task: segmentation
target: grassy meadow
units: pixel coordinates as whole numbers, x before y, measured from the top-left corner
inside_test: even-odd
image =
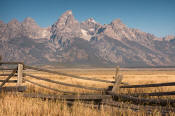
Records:
[[[22,96],[23,93],[12,93],[10,92],[6,93],[2,92],[0,95],[0,116],[39,116],[141,116],[152,115],[161,116],[161,113],[155,110],[154,114],[148,114],[144,110],[138,111],[133,111],[129,109],[123,109],[113,108],[109,106],[102,105],[100,109],[96,108],[91,102],[87,107],[84,102],[78,101],[74,102],[72,106],[69,106],[66,101],[52,100],[44,100],[37,98],[26,98]],[[175,82],[175,69],[120,69],[119,73],[123,75],[123,82],[127,82],[129,85],[138,84],[162,83],[167,82]],[[80,76],[96,78],[110,80],[114,80],[115,69],[111,68],[107,68],[85,69],[77,69],[79,68],[73,69],[55,69],[61,72],[67,73]],[[35,71],[28,70],[25,72],[30,74],[59,81],[64,82],[82,85],[96,87],[100,87],[102,88],[111,85],[106,83],[98,82],[75,79],[68,77]],[[80,89],[71,87],[67,87],[46,82],[30,78],[31,77],[24,77],[38,83],[62,90],[65,90],[80,93],[97,93],[99,92],[84,89]],[[169,87],[146,88],[136,89],[121,89],[120,92],[123,93],[150,92],[171,91],[175,91],[175,86]],[[62,93],[56,92],[36,86],[27,82],[23,84],[27,86],[27,90],[25,93],[35,93],[54,94],[58,95]],[[165,99],[174,98],[174,96],[164,96],[159,98]],[[7,86],[11,86],[16,84],[9,84],[4,85]],[[175,114],[170,112],[169,115],[175,115]],[[0,77],[1,79],[6,78],[4,77]],[[0,72],[2,74],[7,72]],[[149,97],[152,98],[154,97]]]

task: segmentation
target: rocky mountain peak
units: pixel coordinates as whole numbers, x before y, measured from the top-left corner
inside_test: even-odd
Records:
[[[87,20],[82,22],[80,26],[81,26],[81,30],[82,34],[81,38],[82,38],[89,41],[90,40],[92,36],[94,36],[99,28],[103,26],[102,25],[98,23],[93,19],[95,18],[91,18],[87,19]]]
[[[81,24],[86,25],[92,25],[90,26],[95,25],[101,25],[102,26],[100,23],[96,22],[94,18],[92,18],[92,17],[82,22],[81,23]]]
[[[71,26],[71,25],[76,23],[77,25],[78,21],[76,20],[75,19],[71,10],[66,11],[63,15],[62,13],[62,15],[58,20],[56,23],[56,25],[61,27],[66,26]]]
[[[12,19],[9,23],[8,21],[8,25],[20,25],[20,22],[16,19]]]
[[[89,28],[92,32],[92,30],[96,30],[98,27],[103,26],[101,24],[96,22],[94,19],[95,18],[91,18],[87,19],[87,20],[82,22],[81,25],[81,26],[84,30],[84,27],[87,31]]]
[[[35,21],[35,20],[29,17],[27,17],[27,19],[26,17],[22,23],[21,22],[22,26],[21,24],[22,28],[22,31],[25,37],[26,36],[34,39],[43,38],[49,38],[50,34],[50,30],[47,28],[41,28]]]
[[[93,19],[95,18],[90,17],[92,18],[87,19],[87,21],[92,23],[96,23],[97,22]]]
[[[32,29],[38,29],[38,31],[41,27],[35,22],[35,20],[29,17],[27,17],[27,19],[26,17],[22,23],[21,23],[23,27],[24,28],[32,30]],[[37,30],[35,30],[35,31],[36,31]]]
[[[113,20],[110,24],[106,24],[104,25],[100,28],[99,28],[98,32],[98,36],[100,36],[99,38],[104,35],[109,37],[112,38],[117,39],[115,40],[120,40],[120,41],[124,39],[125,38],[133,39],[131,38],[134,38],[130,36],[134,36],[129,28],[124,24],[122,22],[120,19],[115,19],[117,20]]]
[[[71,10],[66,11],[64,14],[61,15],[61,16],[57,21],[56,23],[52,25],[51,30],[51,38],[50,36],[51,41],[55,44],[57,48],[61,48],[67,46],[69,45],[67,44],[70,44],[73,38],[80,37],[81,34],[80,23],[75,19]]]
[[[35,21],[35,20],[30,17],[28,17],[24,19],[23,23],[26,24],[36,24],[37,25]]]
[[[45,38],[49,38],[50,36],[50,30],[47,28],[42,28],[39,26],[37,24],[32,18],[28,17],[21,23],[17,21],[19,20],[15,19],[11,20],[8,24],[4,26],[0,26],[0,37],[4,39],[2,40],[7,40],[12,38],[25,37],[31,38],[34,39]]]
[[[127,26],[124,24],[123,23],[120,19],[115,19],[117,20],[113,20],[110,25],[114,26],[112,27],[117,27],[117,28],[121,27],[122,28]]]
[[[68,10],[62,15],[73,15],[72,10]]]

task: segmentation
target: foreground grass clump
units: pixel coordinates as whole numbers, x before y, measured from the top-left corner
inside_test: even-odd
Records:
[[[66,101],[58,101],[46,100],[27,98],[21,97],[20,95],[1,95],[1,97],[3,96],[3,98],[0,99],[0,115],[3,116],[121,116],[119,115],[124,116],[132,115],[130,116],[137,115],[148,115],[144,110],[139,112],[135,112],[129,109],[127,110],[122,110],[114,108],[108,107],[110,106],[104,106],[102,105],[100,109],[94,107],[94,105],[92,104],[87,105],[79,101],[73,103],[73,105],[71,106],[66,103]],[[155,112],[154,114],[159,115],[160,113],[156,111]]]
[[[0,93],[0,116],[37,116],[142,116],[153,115],[160,116],[162,115],[159,111],[155,110],[152,115],[144,111],[144,109],[139,111],[135,111],[128,109],[120,109],[107,106],[103,105],[99,108],[92,103],[86,104],[80,101],[76,101],[71,105],[65,101],[51,100],[44,100],[37,98],[26,98],[22,96],[23,93]],[[119,72],[125,77],[123,81],[132,84],[141,84],[154,83],[167,82],[171,82],[175,81],[175,71],[168,71],[146,70],[142,70],[138,71],[134,70],[123,70]],[[64,72],[82,76],[100,78],[109,80],[113,80],[113,77],[115,73],[114,69],[77,69],[63,69],[60,71]],[[90,86],[97,87],[107,87],[109,84],[100,83],[73,79],[59,75],[55,75],[38,72],[26,72],[31,74],[36,75],[43,77],[70,83]],[[159,87],[159,88],[134,89],[122,89],[121,92],[126,93],[146,92],[165,91],[171,91],[175,89],[175,87],[162,87],[164,88]],[[86,93],[87,92],[96,92],[94,91],[89,91],[84,89],[80,89],[69,87],[60,86],[55,84],[51,84],[43,81],[39,81],[31,78],[27,78],[37,82],[55,88],[66,90]],[[55,92],[32,85],[29,83],[25,83],[28,88],[25,93],[35,93],[56,94],[61,94]],[[166,99],[172,98],[171,99],[175,98],[174,96],[170,96],[166,97],[160,97]],[[175,114],[170,112],[170,113],[166,115],[175,115]],[[5,86],[12,85],[13,84],[8,84]]]

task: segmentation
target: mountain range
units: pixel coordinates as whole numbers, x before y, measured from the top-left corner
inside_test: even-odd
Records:
[[[92,18],[87,19],[86,21],[80,22],[75,19],[73,15],[71,10],[67,10],[52,26],[46,28],[42,28],[36,24],[36,22],[30,17],[26,18],[23,22],[19,22],[18,20],[14,19],[7,23],[7,24],[0,20],[0,53],[3,61],[20,61],[24,62],[28,64],[41,64],[64,65],[74,66],[77,65],[100,66],[114,66],[119,65],[122,67],[132,67],[165,66],[175,66],[175,36],[168,36],[161,38],[159,38],[149,33],[143,32],[137,29],[127,27],[120,19],[113,20],[110,24],[105,24],[103,25],[97,22]]]

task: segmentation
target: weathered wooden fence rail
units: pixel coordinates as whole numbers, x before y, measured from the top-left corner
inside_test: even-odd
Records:
[[[166,96],[175,95],[175,91],[172,91],[168,92],[159,92],[145,93],[141,93],[129,94],[132,96],[136,96],[134,97],[141,96]]]
[[[12,76],[14,76],[17,70],[16,69],[14,70],[13,71],[1,84],[0,87],[1,87],[6,83],[7,83]]]
[[[66,86],[79,88],[92,90],[101,91],[105,91],[108,89],[104,88],[97,88],[84,86],[71,84],[66,83],[58,81],[56,81],[49,79],[43,78],[29,74],[23,73],[27,76],[29,76],[33,78],[45,81],[57,84]]]
[[[77,93],[75,92],[68,91],[62,90],[61,90],[54,88],[49,87],[38,83],[32,81],[25,78],[24,77],[24,81],[26,81],[30,83],[38,86],[44,88],[58,92],[64,93],[75,94]]]
[[[152,84],[138,85],[132,85],[124,86],[120,86],[120,88],[142,88],[151,87],[155,87],[168,86],[175,86],[175,82],[170,82],[166,83],[162,83]]]
[[[0,80],[1,84],[0,85],[0,92],[3,91],[17,91],[21,92],[26,90],[26,88],[27,87],[23,86],[22,85],[23,82],[21,81],[23,76],[23,72],[22,74],[23,68],[20,67],[24,64],[20,62],[0,62],[1,67],[3,65],[16,65],[17,68],[0,68],[1,71],[8,71],[8,73],[7,75],[7,73],[3,74],[0,74],[1,78],[2,76],[7,78],[3,79],[5,80]],[[3,86],[7,83],[14,83],[18,84],[15,86],[11,86],[5,87]],[[14,77],[17,76],[17,79],[15,80],[9,80],[13,77]],[[11,71],[13,72],[9,73]]]
[[[7,83],[17,83],[17,80],[8,80]],[[4,80],[0,80],[0,82],[4,82]]]
[[[95,105],[93,106],[97,108],[100,106],[98,105],[106,105],[122,109],[122,110],[126,110],[130,109],[137,112],[138,111],[139,111],[143,110],[149,114],[152,114],[150,113],[157,111],[155,110],[159,110],[161,114],[165,115],[170,112],[175,112],[175,108],[172,108],[161,106],[162,107],[156,106],[157,107],[153,106],[137,105],[132,104],[130,103],[126,103],[115,101],[112,100],[112,96],[110,95],[100,95],[96,94],[90,95],[78,95],[80,96],[74,95],[59,95],[61,96],[56,95],[52,95],[38,94],[24,94],[24,97],[37,98],[45,99],[56,100],[65,100],[65,99],[67,100],[66,103],[72,105],[73,105],[75,100],[81,100],[85,101],[94,100],[99,100],[101,101],[100,104]],[[88,105],[88,102],[82,102],[86,104],[82,104],[88,107],[93,107],[90,105]]]
[[[0,80],[1,84],[0,87],[0,91],[5,90],[25,91],[26,87],[22,86],[25,81],[38,86],[44,88],[58,92],[60,92],[68,95],[62,95],[58,96],[52,95],[32,94],[24,94],[24,97],[40,98],[47,99],[56,99],[63,100],[61,99],[72,100],[100,100],[100,102],[106,104],[110,105],[117,106],[117,101],[124,101],[131,102],[134,104],[159,105],[164,106],[169,105],[174,106],[175,102],[175,100],[171,99],[167,100],[161,99],[150,99],[142,97],[140,96],[160,96],[175,95],[175,91],[169,92],[164,92],[144,93],[136,93],[128,95],[126,94],[122,94],[120,93],[120,89],[125,88],[142,88],[170,86],[175,86],[175,82],[161,83],[152,84],[136,85],[126,85],[127,84],[123,82],[122,83],[123,76],[118,74],[119,70],[119,66],[118,68],[116,68],[115,80],[113,81],[94,78],[77,76],[76,75],[68,74],[61,72],[44,69],[30,66],[28,66],[20,62],[0,62],[0,65],[4,64],[5,65],[17,65],[17,68],[0,68],[0,70],[8,70],[13,71],[9,74],[0,74],[0,76],[6,76],[8,77],[4,80]],[[80,85],[72,84],[64,82],[53,80],[30,74],[26,71],[27,72],[23,72],[24,69],[28,69],[43,72],[59,75],[62,75],[67,77],[72,78],[91,81],[106,83],[111,84],[106,88],[98,88]],[[86,93],[77,93],[75,92],[62,90],[54,88],[32,81],[30,78],[33,78],[39,80],[45,81],[47,82],[65,86],[68,87],[72,87],[91,90],[100,91],[100,94]],[[14,87],[3,87],[7,82],[12,83],[16,83],[18,84]],[[10,80],[13,76],[17,76],[17,80]],[[111,102],[106,102],[105,98],[106,99],[109,99],[113,101]],[[120,85],[122,84],[126,84],[124,85]],[[173,111],[175,112],[174,108]]]
[[[86,77],[82,77],[74,75],[64,73],[56,71],[53,71],[45,69],[38,68],[25,65],[24,64],[24,68],[28,69],[32,69],[33,70],[45,72],[55,74],[61,75],[73,78],[85,80],[95,81],[100,82],[111,83],[115,83],[115,81],[112,81],[99,79]]]
[[[5,65],[3,64],[12,65],[25,64],[22,62],[0,62],[0,65]]]
[[[9,76],[11,74],[0,74],[0,76],[4,76],[2,77],[6,76]],[[17,74],[16,74],[13,76],[17,76]]]
[[[27,76],[29,76],[36,79],[43,80],[49,82],[50,82],[67,86],[74,87],[82,88],[86,89],[95,90],[104,91],[109,95],[114,96],[112,97],[116,100],[119,99],[123,101],[132,101],[133,103],[146,104],[157,104],[161,105],[174,104],[175,102],[175,100],[168,100],[170,101],[164,100],[151,99],[141,98],[136,97],[139,96],[157,96],[170,95],[174,95],[175,93],[173,92],[163,92],[149,93],[145,93],[126,95],[119,94],[119,91],[117,91],[121,88],[135,88],[152,87],[168,86],[172,86],[175,85],[175,82],[163,83],[154,84],[140,85],[128,85],[122,86],[120,85],[122,80],[122,76],[118,75],[118,69],[116,70],[115,81],[109,81],[98,79],[94,79],[90,78],[82,77],[77,76],[63,73],[55,71],[51,71],[49,70],[32,67],[28,66],[24,66],[27,70],[27,68],[40,71],[56,74],[67,76],[74,78],[86,80],[96,81],[101,82],[105,82],[114,84],[111,89],[107,88],[96,88],[86,87],[78,85],[69,84],[57,81],[54,81],[50,79],[43,78],[36,76],[28,74],[24,74]],[[55,90],[55,89],[46,87],[50,89]],[[26,81],[30,82],[32,81],[28,80]],[[44,86],[43,85],[41,86],[46,88],[45,86]],[[55,97],[58,99],[59,99],[59,97]],[[32,84],[36,84],[35,82]],[[47,98],[46,95],[45,97]],[[57,89],[56,91],[58,91]],[[59,91],[60,93],[60,90]],[[81,97],[80,98],[81,100]]]
[[[85,95],[87,94],[81,95],[52,95],[38,94],[24,94],[25,97],[31,97],[36,98],[40,97],[38,98],[49,99],[57,99],[58,101],[58,99],[62,100],[66,99],[67,100],[97,100],[108,99],[112,99],[112,96],[110,95],[105,95],[97,94],[93,94]]]
[[[10,71],[15,69],[17,68],[0,68],[1,72],[3,70],[9,70]]]
[[[63,73],[61,72],[48,70],[25,65],[21,62],[0,62],[1,66],[2,64],[9,65],[17,65],[18,69],[14,68],[3,68],[5,69],[0,68],[0,69],[4,70],[16,70],[16,72],[18,73],[4,74],[0,74],[0,76],[7,76],[9,77],[4,80],[0,80],[1,84],[1,88],[5,83],[10,82],[8,83],[13,83],[17,82],[17,83],[19,87],[22,83],[22,80],[26,81],[39,86],[42,87],[56,91],[62,92],[65,93],[75,93],[73,92],[69,92],[65,91],[57,90],[53,88],[48,87],[44,85],[38,84],[40,83],[33,82],[30,80],[22,77],[27,76],[40,80],[46,81],[48,82],[57,84],[66,86],[80,88],[87,89],[91,90],[102,91],[106,92],[110,90],[114,93],[118,93],[118,90],[121,88],[140,88],[153,87],[170,86],[175,86],[175,82],[163,83],[152,84],[138,85],[119,85],[122,84],[122,76],[121,78],[118,74],[119,69],[117,68],[116,70],[115,81],[112,81],[100,79],[86,77],[82,77],[74,75]],[[71,84],[63,82],[51,80],[52,79],[43,78],[38,76],[30,75],[32,74],[23,73],[24,68],[26,69],[30,69],[43,72],[47,72],[48,73],[62,75],[68,77],[84,80],[94,81],[99,82],[103,82],[113,84],[115,85],[107,88],[97,88],[84,86]],[[173,95],[175,94],[173,90],[172,92],[166,92],[148,93],[141,93],[131,94],[134,96],[142,95],[145,96],[158,96],[169,95]],[[17,80],[8,80],[13,76],[17,76]]]

